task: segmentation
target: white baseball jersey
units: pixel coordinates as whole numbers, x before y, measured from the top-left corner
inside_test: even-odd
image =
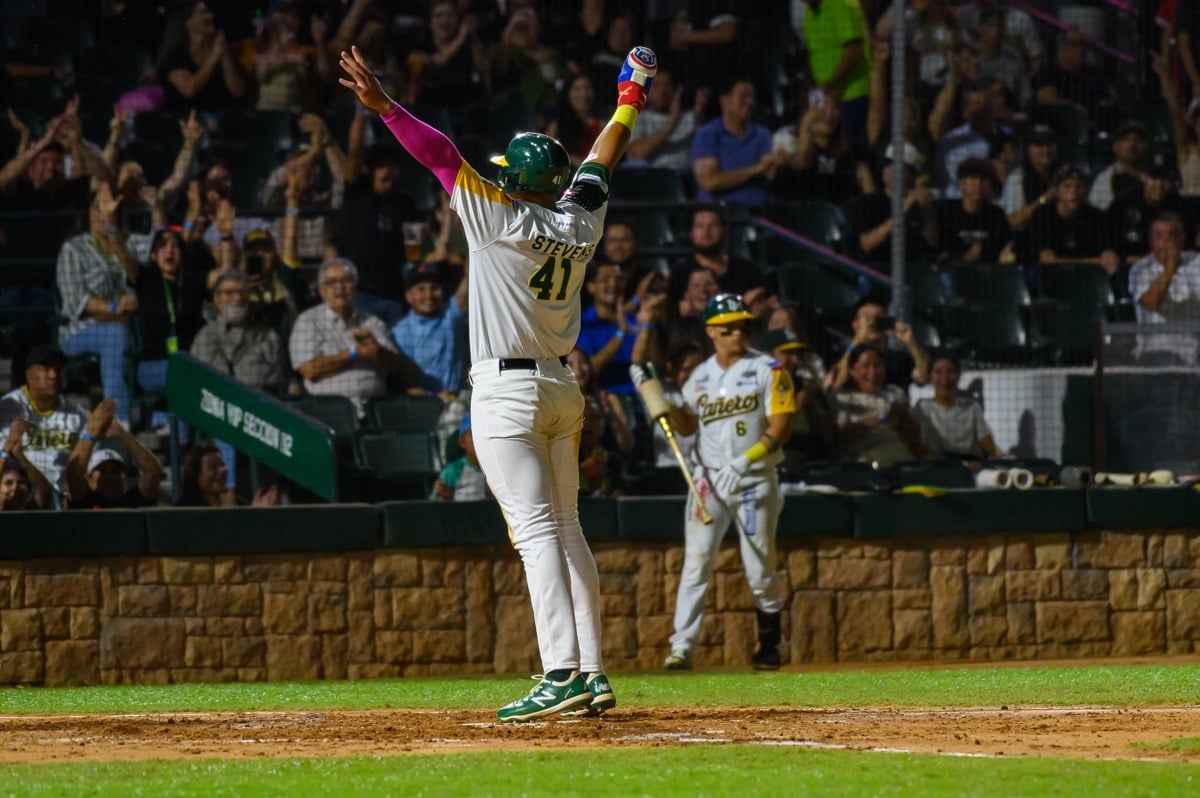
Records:
[[[592,163],[579,169],[570,188],[557,203],[557,212],[529,203],[512,200],[464,161],[457,176],[450,206],[460,215],[470,250],[469,325],[471,362],[511,357],[550,359],[566,355],[575,345],[580,330],[580,306],[578,298],[587,266],[602,235],[608,197],[608,170]]]
[[[25,418],[29,424],[21,442],[25,456],[45,477],[56,490],[62,492],[66,491],[65,474],[66,466],[70,453],[87,423],[87,413],[76,404],[64,398],[60,398],[58,408],[48,413],[42,413],[35,409],[24,387],[11,391],[0,399],[0,440],[6,439],[11,422],[18,417]]]
[[[724,370],[718,364],[716,355],[711,356],[697,367],[683,388],[683,401],[700,418],[696,444],[696,453],[702,465],[710,469],[718,469],[744,453],[753,446],[767,429],[767,416],[796,412],[794,388],[790,377],[780,363],[767,355],[752,349]],[[762,473],[775,467],[783,458],[783,451],[777,450],[752,465],[750,473]]]

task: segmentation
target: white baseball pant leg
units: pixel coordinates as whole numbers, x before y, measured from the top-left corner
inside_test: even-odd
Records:
[[[699,634],[704,615],[705,601],[712,575],[713,561],[717,555],[729,523],[733,522],[745,574],[756,607],[763,612],[776,613],[782,610],[784,601],[777,570],[775,540],[777,524],[783,503],[773,468],[765,475],[751,475],[742,480],[740,489],[726,501],[718,500],[714,495],[703,468],[697,468],[693,476],[705,506],[713,518],[713,524],[703,524],[698,515],[695,495],[689,494],[685,519],[685,554],[677,597],[674,621],[675,633],[669,638],[672,651],[692,651]]]
[[[582,423],[583,398],[568,369],[556,361],[539,361],[537,371],[519,370],[499,372],[493,360],[472,367],[472,432],[481,467],[509,525],[513,544],[521,556],[529,589],[543,670],[565,669],[601,671],[599,580],[595,562],[583,534],[578,515],[578,438]]]

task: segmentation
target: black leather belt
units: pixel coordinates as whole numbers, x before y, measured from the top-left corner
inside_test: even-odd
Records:
[[[531,358],[501,358],[499,361],[499,371],[518,370],[536,370],[536,361]],[[567,358],[560,355],[559,360],[563,366],[567,366]]]

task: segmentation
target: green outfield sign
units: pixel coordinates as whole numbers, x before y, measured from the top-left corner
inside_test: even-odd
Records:
[[[225,442],[297,483],[330,500],[337,500],[337,468],[333,431],[327,426],[267,395],[239,383],[187,354],[178,353],[169,357],[167,385],[168,410],[181,420]]]

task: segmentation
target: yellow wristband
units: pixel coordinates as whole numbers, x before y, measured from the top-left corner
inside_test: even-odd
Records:
[[[619,105],[612,116],[612,120],[625,126],[632,131],[636,123],[639,113],[635,107],[631,105]]]
[[[745,452],[745,456],[752,464],[766,457],[771,452],[763,443],[758,442]]]

